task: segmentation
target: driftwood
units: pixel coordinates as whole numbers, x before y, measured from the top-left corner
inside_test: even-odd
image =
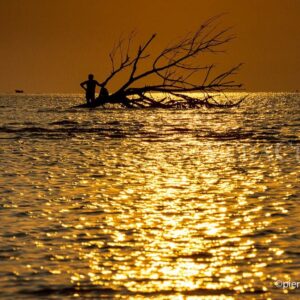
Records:
[[[111,81],[122,72],[125,72],[127,79],[116,91],[96,99],[92,106],[99,106],[108,103],[117,103],[127,108],[145,108],[149,107],[166,108],[179,108],[220,107],[229,108],[239,105],[243,99],[233,102],[228,99],[221,102],[217,101],[215,95],[221,93],[226,97],[225,92],[241,90],[242,85],[235,82],[232,78],[240,68],[241,63],[223,72],[218,72],[215,65],[202,63],[204,54],[223,52],[221,48],[234,38],[230,33],[230,28],[219,29],[218,21],[221,16],[217,16],[206,21],[194,32],[188,34],[183,38],[162,50],[158,55],[152,57],[148,52],[151,45],[155,40],[156,34],[152,35],[144,44],[139,46],[132,55],[132,45],[134,38],[133,32],[127,39],[120,39],[109,55],[112,67],[111,73],[101,84],[105,89]],[[79,107],[89,107],[85,103]],[[141,84],[147,81],[147,85]]]

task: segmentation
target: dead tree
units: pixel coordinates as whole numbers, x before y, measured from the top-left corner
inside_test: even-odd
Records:
[[[157,34],[153,34],[144,44],[139,46],[132,57],[132,45],[134,38],[134,34],[132,34],[126,39],[120,39],[109,55],[112,66],[112,70],[109,76],[101,84],[105,88],[112,79],[124,72],[127,78],[121,87],[106,97],[101,97],[96,100],[95,106],[102,105],[106,103],[118,103],[127,108],[144,108],[148,107],[169,108],[198,108],[203,106],[208,107],[233,107],[239,105],[243,99],[233,102],[226,98],[225,102],[217,101],[215,95],[221,93],[225,95],[225,92],[238,90],[242,87],[232,79],[232,75],[235,75],[240,68],[241,64],[235,66],[224,72],[217,72],[215,64],[203,64],[203,54],[222,52],[222,47],[232,40],[234,36],[230,34],[230,28],[220,29],[217,23],[220,17],[213,17],[201,25],[197,31],[187,34],[185,37],[162,50],[158,55],[152,57],[148,52],[149,48],[155,40]],[[141,66],[142,62],[145,66],[145,60],[148,60],[148,67]],[[141,85],[141,82],[146,82],[147,84]],[[149,61],[151,61],[150,68]]]

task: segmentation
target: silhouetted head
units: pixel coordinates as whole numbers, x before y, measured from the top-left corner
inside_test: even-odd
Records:
[[[89,74],[88,77],[89,80],[93,80],[94,76],[93,74]]]

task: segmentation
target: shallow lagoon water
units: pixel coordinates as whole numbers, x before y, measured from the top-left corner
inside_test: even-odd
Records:
[[[162,110],[158,109],[128,110],[115,108],[95,109],[75,109],[69,108],[83,100],[81,95],[0,95],[0,196],[1,239],[0,248],[0,299],[95,299],[100,297],[111,299],[284,299],[289,295],[292,300],[300,297],[300,288],[281,288],[282,282],[300,281],[300,233],[299,218],[300,185],[300,95],[281,93],[252,93],[239,108],[223,110]]]

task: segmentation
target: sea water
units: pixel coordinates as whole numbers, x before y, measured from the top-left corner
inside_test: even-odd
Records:
[[[300,255],[300,185],[300,93],[251,93],[240,107],[231,109],[166,110],[158,109],[125,109],[113,107],[90,109],[77,109],[71,107],[83,101],[82,95],[0,95],[0,104],[0,299],[7,299],[151,299],[283,299],[290,294],[293,300],[300,297]],[[243,95],[233,94],[228,96],[238,98]]]

